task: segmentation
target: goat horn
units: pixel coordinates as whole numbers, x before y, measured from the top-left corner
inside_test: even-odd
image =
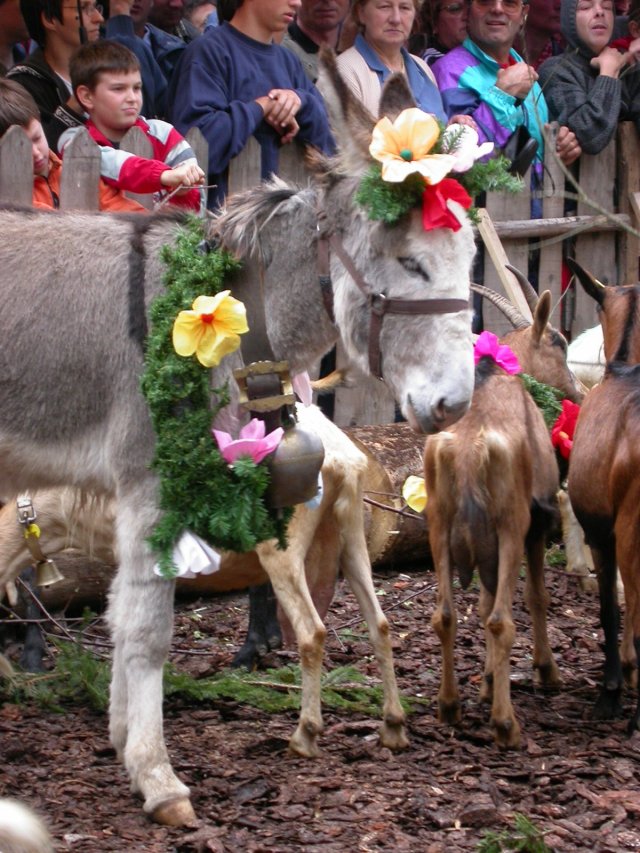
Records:
[[[482,295],[495,305],[513,325],[515,329],[528,327],[530,324],[527,320],[507,298],[488,288],[482,285],[471,282],[471,290]]]
[[[521,288],[523,294],[533,315],[535,312],[539,296],[529,281],[523,273],[515,267],[511,266],[510,264],[506,264],[506,268],[515,276]]]

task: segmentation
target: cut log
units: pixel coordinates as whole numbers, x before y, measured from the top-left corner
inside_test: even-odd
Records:
[[[365,526],[369,555],[374,569],[395,570],[420,566],[431,565],[425,516],[414,513],[406,508],[401,495],[404,482],[409,475],[423,476],[423,454],[425,437],[415,434],[406,422],[390,424],[346,428],[345,432],[367,457],[369,465],[365,481]]]

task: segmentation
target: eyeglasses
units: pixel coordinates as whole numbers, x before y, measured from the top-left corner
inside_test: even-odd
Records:
[[[462,13],[462,12],[466,11],[466,3],[453,3],[451,4],[442,6],[440,9],[441,13],[443,11],[453,15]]]
[[[499,2],[504,12],[509,15],[516,15],[522,10],[523,4],[522,0],[472,0],[481,10],[488,10],[495,6]]]
[[[96,14],[103,16],[104,8],[102,4],[98,4],[91,2],[85,2],[80,4],[80,9],[83,16],[88,18]],[[64,6],[63,8],[68,9],[73,9],[76,13],[76,20],[79,20],[78,9],[78,4]]]

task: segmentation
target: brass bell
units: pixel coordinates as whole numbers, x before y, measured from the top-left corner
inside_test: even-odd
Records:
[[[37,563],[36,570],[36,585],[42,587],[50,586],[64,579],[64,577],[57,567],[55,563],[52,559],[47,559]]]
[[[324,460],[324,448],[321,440],[316,434],[302,428],[297,423],[286,429],[276,450],[267,463],[270,475],[270,481],[265,497],[266,505],[273,509],[288,507],[308,501],[316,495],[318,488],[318,476]]]

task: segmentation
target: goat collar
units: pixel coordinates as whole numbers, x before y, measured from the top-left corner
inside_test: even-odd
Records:
[[[370,372],[379,379],[383,379],[380,342],[383,320],[386,314],[429,315],[459,312],[468,308],[468,301],[463,299],[431,298],[417,300],[387,297],[384,293],[375,291],[365,280],[344,248],[342,241],[335,233],[318,235],[318,264],[319,280],[324,304],[331,321],[335,324],[333,301],[333,291],[330,274],[330,254],[332,249],[343,266],[359,289],[367,298],[370,314],[368,353]]]

